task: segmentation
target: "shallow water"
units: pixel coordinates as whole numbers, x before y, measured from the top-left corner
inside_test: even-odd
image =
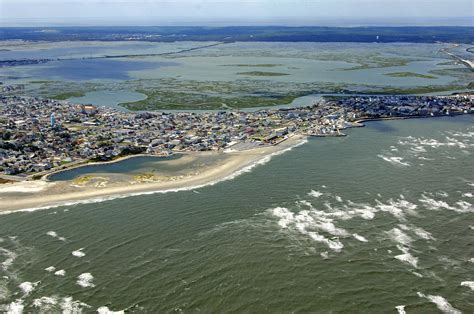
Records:
[[[121,174],[134,175],[138,174],[151,173],[159,175],[165,175],[174,176],[198,170],[202,167],[208,167],[215,163],[222,161],[226,157],[221,155],[196,155],[186,156],[178,153],[167,157],[143,156],[138,156],[111,163],[93,164],[67,170],[50,175],[47,180],[54,181],[58,181],[71,180],[83,175],[90,174]]]
[[[209,44],[193,42],[177,43],[133,43],[126,42],[104,43],[83,43],[84,47],[77,47],[80,43],[66,43],[33,44],[22,48],[9,47],[12,51],[0,51],[0,60],[30,58],[44,58],[79,59],[48,62],[44,64],[0,68],[0,78],[8,84],[23,83],[28,84],[29,81],[48,80],[93,81],[151,79],[174,79],[190,81],[205,81],[266,80],[278,83],[325,83],[407,87],[416,86],[443,85],[454,82],[456,78],[446,75],[438,75],[431,79],[416,77],[392,77],[384,74],[396,72],[412,72],[430,75],[430,71],[451,68],[464,68],[460,65],[439,65],[450,60],[448,55],[439,53],[439,49],[445,46],[438,44],[396,44],[317,43],[233,43],[166,56],[133,57],[116,59],[80,59],[101,56],[168,53]],[[379,60],[405,60],[408,64],[398,66],[352,70],[348,72],[344,69],[360,66],[364,62],[372,62],[375,54]],[[290,74],[282,76],[246,76],[241,72],[264,71]],[[236,66],[245,65],[271,64],[271,67]]]
[[[86,104],[90,104],[98,106],[104,106],[111,107],[117,109],[121,111],[128,111],[127,109],[119,105],[120,103],[133,102],[142,100],[147,98],[146,94],[124,90],[118,90],[114,91],[110,90],[100,90],[86,93],[83,97],[73,97],[66,99],[72,103]]]
[[[473,206],[474,182],[474,116],[369,123],[365,128],[349,130],[345,138],[316,138],[232,180],[191,191],[131,197],[99,203],[68,206],[27,213],[18,213],[0,216],[1,260],[0,303],[22,302],[29,311],[58,310],[72,305],[92,312],[102,305],[114,310],[126,309],[137,312],[202,311],[288,312],[292,311],[325,312],[396,313],[396,306],[405,306],[406,313],[433,313],[459,310],[469,314],[474,308],[474,292],[468,284],[474,280],[474,210]]]

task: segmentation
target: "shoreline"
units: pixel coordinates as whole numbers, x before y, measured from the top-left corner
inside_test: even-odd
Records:
[[[267,163],[274,156],[282,154],[307,142],[307,137],[302,135],[293,135],[278,145],[260,147],[244,151],[226,153],[222,152],[204,152],[208,154],[217,154],[225,156],[225,161],[219,164],[207,167],[197,174],[178,179],[161,182],[152,182],[132,184],[122,184],[110,187],[95,187],[91,186],[79,187],[71,185],[71,181],[53,182],[44,180],[26,181],[10,184],[0,185],[0,214],[7,214],[15,212],[28,211],[78,204],[92,203],[133,196],[160,193],[176,192],[197,189],[233,179],[241,174],[248,172],[255,167]],[[15,187],[19,188],[19,192],[13,192]]]
[[[128,182],[123,181],[113,182],[116,186],[84,186],[72,184],[74,180],[60,181],[49,181],[48,177],[53,174],[81,167],[115,163],[141,156],[152,157],[156,155],[142,154],[130,155],[108,161],[79,164],[69,168],[62,169],[43,175],[41,179],[17,181],[0,185],[0,215],[21,211],[32,211],[76,204],[94,203],[133,196],[194,190],[229,180],[249,171],[259,165],[267,163],[274,156],[282,154],[305,143],[311,135],[299,134],[293,134],[274,145],[267,145],[246,150],[227,152],[222,151],[188,152],[176,152],[188,156],[223,156],[224,160],[220,164],[205,167],[193,175],[177,176],[165,181],[151,181]],[[448,115],[426,116],[389,117],[366,119],[361,119],[353,122],[353,128],[364,127],[366,122],[377,121],[416,119],[417,118],[453,117],[466,114],[461,113]],[[99,175],[94,177],[94,179],[104,179]],[[117,176],[126,177],[125,173]],[[167,156],[157,156],[166,159]]]

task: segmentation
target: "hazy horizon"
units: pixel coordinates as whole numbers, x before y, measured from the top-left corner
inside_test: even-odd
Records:
[[[436,0],[432,1],[422,0],[401,0],[396,2],[387,0],[341,0],[337,1],[319,0],[310,1],[304,0],[185,0],[178,1],[164,0],[47,0],[0,0],[0,26],[46,27],[51,26],[253,26],[257,25],[302,26],[460,26],[473,26],[473,3],[469,0],[456,0],[450,1]]]

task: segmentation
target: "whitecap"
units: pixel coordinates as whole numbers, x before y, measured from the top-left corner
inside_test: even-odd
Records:
[[[417,295],[422,298],[424,298],[435,304],[440,311],[447,314],[462,314],[462,312],[452,306],[446,299],[441,296],[431,295],[426,295],[420,292],[417,292]]]
[[[81,286],[84,287],[95,287],[95,286],[92,281],[93,281],[94,278],[91,273],[83,273],[79,275],[77,280],[76,283]]]
[[[73,298],[71,297],[64,297],[61,302],[60,304],[61,310],[62,308],[63,313],[81,313],[83,308],[90,308],[90,306],[80,301],[73,300]]]
[[[355,233],[351,235],[353,236],[353,237],[359,241],[364,242],[368,242],[368,240],[364,237]]]
[[[10,303],[7,308],[7,313],[10,314],[22,314],[23,312],[24,307],[22,298],[15,301]]]
[[[403,224],[398,224],[399,228],[404,230],[413,232],[413,233],[422,239],[427,240],[435,240],[431,233],[425,230],[420,227],[417,227],[412,225],[408,226]]]
[[[403,305],[399,305],[395,307],[397,310],[399,314],[406,314],[405,307],[407,306]]]
[[[437,194],[436,195],[440,196],[445,198],[449,196],[449,194],[447,192],[443,191],[439,191],[435,193]]]
[[[270,210],[271,214],[279,218],[278,224],[281,228],[286,229],[290,228],[304,235],[317,242],[323,243],[333,250],[338,252],[341,251],[344,246],[337,237],[332,239],[329,239],[317,232],[313,231],[315,228],[337,236],[348,236],[349,234],[346,230],[337,227],[333,224],[331,219],[324,217],[324,212],[313,210],[309,211],[307,210],[303,210],[295,214],[286,208],[281,207],[277,207]]]
[[[401,244],[405,246],[410,246],[411,242],[412,244],[413,239],[401,230],[398,228],[394,228],[389,231],[384,232],[395,242]]]
[[[461,281],[461,286],[464,286],[469,288],[474,291],[474,281],[463,281],[462,283]]]
[[[330,239],[328,239],[325,237],[316,232],[308,232],[308,234],[314,241],[326,244],[328,247],[334,251],[339,252],[343,249],[344,245],[336,238]]]
[[[281,207],[277,207],[272,210],[272,214],[277,217],[281,218],[280,219],[278,223],[282,228],[287,228],[289,224],[293,221],[294,217],[294,214],[286,208]]]
[[[378,200],[375,200],[377,204],[375,208],[383,212],[387,212],[391,214],[395,217],[400,220],[405,220],[405,216],[408,215],[416,216],[418,214],[415,210],[418,206],[402,198],[398,200],[389,199],[387,203],[383,203]]]
[[[439,210],[444,209],[454,211],[460,213],[465,213],[474,212],[473,208],[471,203],[468,202],[463,200],[456,202],[457,207],[455,206],[449,205],[447,202],[443,201],[436,200],[427,196],[426,194],[423,194],[421,199],[419,201],[424,204],[425,208],[429,209],[430,210]]]
[[[308,195],[314,197],[314,198],[318,198],[324,194],[318,191],[312,190],[310,190],[312,191],[308,193]]]
[[[51,237],[55,238],[61,241],[65,241],[66,239],[64,237],[60,237],[57,233],[58,232],[52,231],[48,231],[46,234]]]
[[[474,197],[474,194],[470,193],[463,193],[462,195],[463,197],[472,198]]]
[[[54,273],[56,276],[65,276],[66,272],[64,269],[62,269],[57,271]]]
[[[56,238],[58,236],[56,232],[54,231],[48,231],[46,234],[54,238]]]
[[[9,270],[8,269],[14,262],[17,257],[17,254],[14,252],[0,247],[0,253],[5,256],[7,257],[1,264],[3,270],[5,271]]]
[[[386,161],[393,165],[406,167],[411,165],[407,162],[403,162],[403,158],[401,157],[392,156],[390,157],[379,154],[378,157],[381,158]]]
[[[83,252],[81,251],[85,248],[81,248],[77,250],[72,252],[71,254],[76,257],[79,257],[80,258],[85,256],[86,254]]]
[[[421,238],[427,240],[435,240],[431,233],[419,227],[413,227],[413,229],[412,229],[415,234]]]
[[[46,270],[44,271],[51,272],[55,271],[56,268],[53,266],[50,266],[44,269]]]
[[[57,297],[52,296],[50,297],[44,296],[40,298],[38,298],[33,300],[32,305],[35,307],[40,308],[40,310],[41,312],[48,311],[52,310],[54,307],[58,302]]]
[[[399,255],[394,256],[394,258],[400,260],[400,261],[408,264],[416,268],[417,268],[418,260],[418,258],[414,256],[410,253],[409,248],[403,246],[397,245],[397,248],[404,253]]]
[[[25,295],[29,295],[35,288],[40,282],[34,282],[34,283],[26,281],[26,282],[21,283],[18,287],[21,289],[24,294]]]
[[[107,306],[102,306],[97,309],[97,312],[100,314],[124,314],[125,312],[124,310],[114,311],[110,310]]]

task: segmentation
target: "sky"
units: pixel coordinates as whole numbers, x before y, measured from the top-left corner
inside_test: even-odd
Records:
[[[467,25],[473,26],[474,12],[474,0],[0,0],[0,26],[73,25],[190,25],[194,24],[253,25],[267,24],[272,25],[298,24],[305,25],[370,24],[404,24]]]

